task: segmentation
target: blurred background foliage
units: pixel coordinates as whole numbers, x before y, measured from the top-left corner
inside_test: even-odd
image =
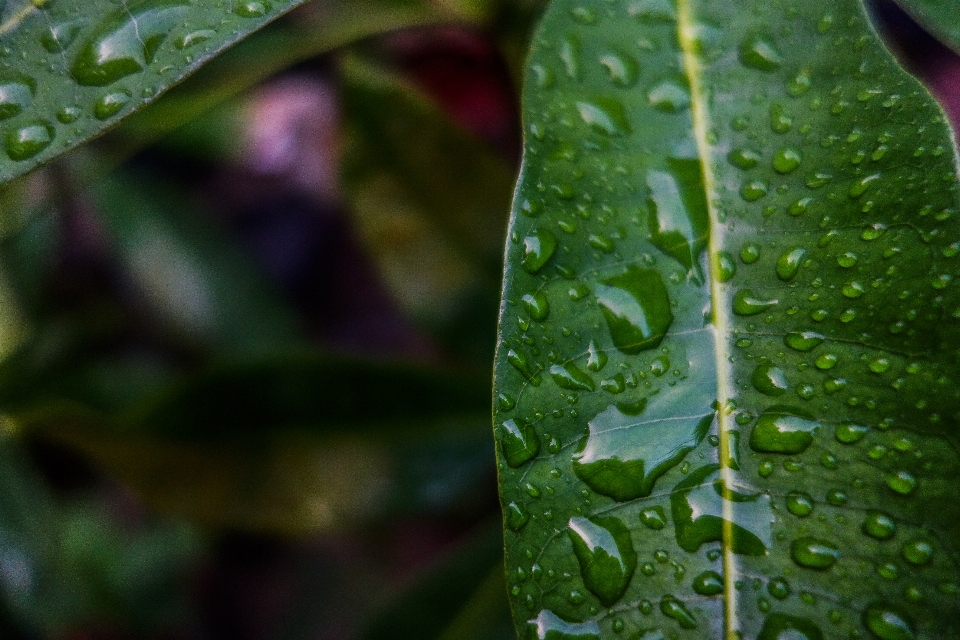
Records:
[[[314,0],[228,51],[160,100],[93,143],[8,186],[0,195],[0,526],[0,637],[15,639],[507,640],[514,637],[506,597],[490,415],[490,370],[496,332],[503,238],[520,150],[519,89],[523,60],[541,0]],[[877,16],[905,63],[919,73],[954,116],[960,113],[960,63],[887,2],[876,2]]]

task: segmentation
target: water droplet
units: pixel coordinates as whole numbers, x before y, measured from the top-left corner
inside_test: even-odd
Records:
[[[5,148],[8,155],[13,161],[23,161],[35,156],[46,148],[54,141],[55,131],[52,125],[42,121],[26,125],[10,132],[5,139]]]
[[[733,310],[735,314],[742,316],[749,316],[761,313],[777,305],[779,301],[776,299],[765,299],[757,297],[751,289],[742,289],[735,294],[733,301]]]
[[[810,89],[812,85],[810,73],[805,69],[798,72],[787,84],[787,93],[793,97],[798,97],[803,95]]]
[[[814,504],[812,496],[802,491],[793,491],[787,494],[786,505],[789,512],[798,517],[806,517],[811,514],[814,508]]]
[[[921,540],[914,540],[904,545],[902,549],[902,554],[905,560],[917,566],[928,564],[932,560],[933,552],[933,548],[927,541]]]
[[[815,366],[821,370],[829,370],[836,366],[838,359],[838,355],[831,353],[822,353],[815,361]]]
[[[188,49],[196,45],[206,41],[216,36],[216,31],[209,29],[200,29],[202,30],[193,31],[179,37],[174,43],[175,47],[181,50]]]
[[[789,132],[792,126],[793,120],[785,111],[782,105],[775,103],[770,107],[770,120],[771,128],[775,133],[782,134]]]
[[[768,191],[768,187],[766,183],[760,180],[755,180],[743,184],[740,191],[740,194],[743,199],[749,202],[753,202],[766,195]]]
[[[788,208],[788,213],[792,216],[799,216],[806,212],[813,201],[813,198],[809,197],[805,197],[797,200],[790,204]]]
[[[799,247],[794,247],[784,252],[778,259],[776,266],[776,272],[779,278],[784,281],[790,281],[797,275],[806,255],[806,249]]]
[[[869,431],[869,427],[850,423],[842,423],[835,429],[835,437],[837,441],[846,444],[852,444],[861,440]]]
[[[770,579],[767,588],[768,593],[773,597],[779,600],[785,599],[791,594],[791,589],[786,579],[781,577]]]
[[[599,349],[594,340],[591,340],[588,347],[588,362],[587,366],[591,371],[598,372],[603,369],[608,361],[608,357],[605,351]]]
[[[628,9],[629,15],[634,16],[644,22],[672,22],[676,20],[676,11],[672,0],[636,0],[631,2]]]
[[[674,113],[688,108],[690,104],[690,97],[688,89],[675,81],[668,80],[655,85],[648,93],[648,99],[651,105],[657,110],[669,113]]]
[[[698,255],[706,248],[709,224],[709,215],[703,185],[703,176],[700,160],[671,158],[667,160],[671,171],[651,171],[647,173],[648,199],[648,222],[651,233],[650,240],[661,251],[679,261],[690,272],[698,276]]]
[[[794,540],[791,546],[791,557],[795,563],[802,567],[819,570],[826,570],[833,566],[841,556],[838,548],[832,543],[815,537],[805,536]]]
[[[751,382],[756,390],[766,395],[775,397],[783,395],[789,388],[785,373],[782,369],[770,364],[761,364],[755,368],[751,377]]]
[[[857,198],[863,195],[867,191],[871,184],[880,178],[881,174],[877,173],[869,176],[864,177],[854,182],[850,188],[848,194],[852,198]]]
[[[575,474],[596,492],[623,501],[650,495],[658,478],[681,461],[705,436],[714,416],[713,411],[684,420],[673,419],[669,429],[663,429],[657,418],[667,415],[671,406],[686,392],[673,389],[659,393],[649,402],[643,417],[624,412],[622,406],[611,406],[588,422],[588,432],[573,457],[573,465]]]
[[[513,418],[502,423],[500,442],[502,451],[508,465],[514,468],[519,467],[538,455],[540,448],[540,441],[533,426],[523,421],[517,422]]]
[[[532,274],[538,273],[546,264],[554,253],[557,247],[557,238],[552,232],[544,228],[534,229],[532,234],[523,238],[524,252],[521,264],[525,270]]]
[[[620,52],[610,52],[600,57],[600,64],[606,68],[609,74],[609,78],[612,83],[621,87],[631,87],[636,81],[639,74],[639,66],[633,57]]]
[[[20,114],[31,105],[34,95],[34,83],[26,78],[0,80],[0,120],[5,120]]]
[[[520,505],[515,502],[511,502],[505,509],[505,517],[508,528],[514,531],[518,531],[524,527],[529,520],[529,513]]]
[[[79,84],[87,86],[106,86],[126,76],[142,71],[153,59],[159,47],[171,30],[181,22],[182,15],[188,7],[178,0],[149,0],[138,4],[136,8],[114,15],[98,26],[88,41],[84,42],[71,68],[71,75]]]
[[[574,7],[570,12],[575,21],[585,25],[591,25],[597,23],[597,15],[595,11],[588,7],[581,7]]]
[[[41,45],[50,53],[59,53],[67,49],[73,43],[80,31],[83,25],[83,21],[69,21],[52,25],[43,34],[40,39]]]
[[[823,635],[820,629],[810,620],[781,613],[773,613],[768,615],[756,640],[823,640]]]
[[[583,121],[594,130],[610,136],[620,136],[629,133],[631,129],[621,102],[613,98],[605,97],[599,97],[589,102],[583,101],[575,103]]]
[[[693,578],[692,589],[698,594],[706,596],[711,596],[719,594],[724,591],[724,585],[723,580],[719,573],[712,571],[705,571]]]
[[[862,621],[865,627],[880,640],[915,640],[916,636],[911,623],[905,615],[883,604],[875,603],[868,606],[863,612]]]
[[[549,314],[549,304],[544,292],[538,292],[533,294],[527,294],[522,297],[521,301],[525,309],[534,320],[541,321],[545,320]]]
[[[749,555],[763,555],[771,544],[771,525],[774,520],[773,511],[768,498],[762,494],[747,494],[733,487],[725,487],[721,477],[719,465],[706,465],[691,473],[675,487],[671,495],[671,508],[677,543],[683,550],[694,553],[705,543],[729,540],[730,548],[734,553]],[[732,510],[735,521],[726,520]]]
[[[67,106],[60,109],[57,113],[57,120],[64,124],[70,124],[76,121],[82,113],[79,108]]]
[[[717,262],[717,279],[723,283],[730,281],[736,273],[737,267],[732,255],[728,252],[722,251],[718,253]]]
[[[682,629],[694,629],[698,627],[697,622],[693,615],[688,611],[683,603],[675,597],[671,595],[664,595],[660,602],[660,608],[662,613],[676,621]]]
[[[760,257],[761,253],[761,249],[759,245],[755,243],[748,243],[742,247],[740,254],[740,259],[746,264],[754,264]]]
[[[824,342],[824,337],[817,333],[810,331],[802,332],[791,332],[786,335],[784,339],[786,346],[798,351],[805,352],[809,352]]]
[[[600,640],[600,627],[595,621],[580,623],[567,622],[549,610],[542,610],[537,618],[527,621],[528,636],[540,640]]]
[[[666,524],[666,517],[663,508],[658,505],[641,510],[639,517],[642,523],[649,528],[655,530],[662,530]]]
[[[566,73],[568,77],[574,80],[579,80],[581,69],[580,61],[581,53],[581,46],[579,38],[575,35],[571,34],[561,38],[559,45],[559,55],[564,67]]]
[[[575,391],[593,391],[595,388],[595,384],[591,377],[586,373],[578,368],[573,362],[569,362],[562,365],[554,365],[550,367],[549,372],[552,378],[557,385],[562,388]]]
[[[673,321],[669,298],[662,277],[657,271],[631,266],[622,274],[608,279],[595,287],[594,292],[608,326],[614,345],[622,352],[633,355],[658,346]]]
[[[917,481],[913,475],[906,471],[901,470],[892,475],[887,478],[887,485],[896,492],[902,495],[908,495],[912,493],[916,487]]]
[[[865,293],[865,289],[863,285],[856,281],[852,281],[843,285],[842,292],[845,297],[852,299],[856,299],[861,297]]]
[[[758,34],[753,34],[745,38],[741,43],[739,49],[739,59],[745,66],[764,71],[773,71],[779,68],[783,62],[780,54],[769,39]]]
[[[812,444],[814,436],[821,426],[812,416],[801,410],[785,407],[776,406],[768,409],[761,415],[752,431],[749,444],[755,451],[768,453],[797,454],[803,452]]]
[[[759,154],[749,149],[739,148],[729,151],[727,158],[733,165],[745,170],[757,166],[761,158]]]
[[[269,11],[271,7],[270,2],[253,0],[239,2],[235,10],[236,14],[242,17],[255,18],[265,16]]]
[[[778,150],[772,161],[774,169],[781,174],[787,174],[792,172],[800,166],[802,159],[800,152],[793,148],[785,147]]]
[[[94,115],[99,120],[106,120],[120,112],[125,107],[132,97],[130,93],[124,90],[124,91],[113,92],[106,95],[96,102],[94,108]]]
[[[605,606],[612,606],[624,593],[637,566],[637,557],[631,541],[629,530],[623,522],[613,517],[601,517],[595,518],[573,517],[568,524],[568,536],[572,543],[574,552],[578,560],[584,584]]]

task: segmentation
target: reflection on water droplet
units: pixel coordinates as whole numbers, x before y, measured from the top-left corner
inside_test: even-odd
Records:
[[[523,238],[524,254],[521,260],[521,264],[525,270],[532,274],[538,273],[546,264],[554,253],[557,247],[557,238],[550,230],[543,228],[533,230],[532,234]]]
[[[649,528],[655,530],[662,530],[666,524],[666,517],[662,506],[655,506],[644,509],[640,512],[639,517],[642,523]]]
[[[549,314],[549,305],[545,292],[537,292],[533,294],[525,294],[521,299],[522,304],[532,319],[539,321],[545,320]]]
[[[730,281],[736,273],[737,267],[732,255],[728,252],[722,251],[718,253],[717,264],[718,271],[717,274],[717,279],[723,283]]]
[[[84,42],[71,68],[71,75],[79,84],[87,86],[106,86],[128,75],[142,71],[152,60],[159,47],[172,28],[180,23],[186,5],[178,0],[149,0],[138,4],[129,11],[119,12],[99,25],[88,40]]]
[[[558,386],[565,389],[576,391],[593,391],[595,388],[595,384],[591,377],[586,373],[578,368],[573,362],[569,362],[562,365],[552,365],[549,370],[551,377]]]
[[[574,470],[577,476],[598,493],[622,502],[651,494],[656,480],[668,470],[679,463],[705,436],[715,415],[711,410],[700,416],[682,419],[674,418],[664,426],[658,418],[685,394],[673,388],[653,397],[649,402],[648,411],[635,415],[624,412],[622,406],[612,406],[595,416],[588,424],[588,432],[573,458]]]
[[[729,151],[727,158],[734,165],[745,170],[757,166],[761,158],[759,154],[749,149],[737,148]]]
[[[887,485],[896,492],[902,495],[908,495],[912,493],[916,487],[917,481],[915,477],[907,471],[901,470],[892,475],[887,478]]]
[[[810,620],[781,613],[772,613],[766,617],[764,624],[756,640],[823,640],[823,635],[820,629]]]
[[[671,507],[677,542],[680,547],[691,553],[696,552],[702,544],[728,539],[733,553],[751,555],[763,555],[771,543],[771,525],[774,520],[773,511],[768,498],[762,494],[749,494],[740,492],[732,487],[725,490],[718,465],[707,465],[692,472],[676,486],[671,496]],[[724,503],[727,499],[734,518],[733,522],[725,519]],[[724,528],[729,531],[725,536]]]
[[[94,110],[95,117],[99,120],[106,120],[120,112],[125,107],[132,97],[130,93],[126,91],[108,93],[95,103]]]
[[[239,2],[235,10],[236,14],[242,17],[255,18],[265,16],[269,11],[271,7],[270,2],[253,0]]]
[[[788,407],[776,406],[766,410],[757,421],[751,434],[749,444],[753,450],[766,453],[798,454],[804,451],[812,444],[814,436],[821,426],[811,415],[801,410]]]
[[[210,39],[216,36],[216,31],[209,29],[200,29],[202,30],[193,31],[179,37],[174,43],[175,47],[181,50],[185,50]]]
[[[786,250],[779,258],[776,267],[776,272],[779,278],[784,281],[789,281],[796,277],[807,251],[799,246]]]
[[[813,498],[805,492],[799,491],[791,491],[787,496],[786,501],[786,505],[789,512],[798,517],[806,517],[811,514],[814,508]]]
[[[736,315],[745,316],[755,315],[763,312],[777,305],[778,299],[763,299],[756,296],[751,289],[743,289],[736,293],[733,300],[733,310]]]
[[[669,158],[668,163],[671,171],[649,171],[646,180],[649,191],[647,203],[649,210],[648,219],[651,241],[657,248],[678,261],[699,280],[698,256],[706,248],[709,225],[709,216],[703,184],[703,176],[700,161],[696,159]]]
[[[787,147],[779,149],[775,155],[772,163],[775,170],[781,174],[787,174],[792,172],[800,166],[802,160],[802,156],[798,150]]]
[[[34,84],[31,80],[23,78],[0,80],[0,120],[4,120],[18,115],[28,108],[33,101],[34,93]]]
[[[779,600],[783,600],[789,596],[791,592],[790,586],[786,579],[781,577],[774,578],[769,581],[767,588],[768,593],[773,597]]]
[[[505,509],[505,517],[508,528],[514,531],[518,531],[524,527],[529,520],[529,513],[520,505],[515,502],[511,502]]]
[[[798,351],[805,352],[809,352],[824,342],[824,337],[817,333],[810,331],[803,332],[792,332],[787,334],[784,339],[786,346]]]
[[[865,436],[869,430],[869,427],[850,423],[842,423],[835,429],[835,437],[837,441],[846,444],[852,444],[857,442]]]
[[[840,557],[840,551],[833,543],[814,537],[807,536],[795,539],[791,546],[791,557],[798,566],[818,570],[826,570],[833,566]]]
[[[668,113],[675,113],[688,108],[690,104],[690,94],[686,87],[675,81],[668,80],[655,85],[648,93],[648,97],[649,103],[656,109]]]
[[[600,628],[595,621],[580,623],[567,622],[548,610],[542,610],[537,617],[527,622],[529,636],[537,640],[600,640]]]
[[[518,424],[513,418],[502,423],[500,442],[503,454],[509,466],[517,468],[537,456],[540,449],[540,441],[533,426],[522,421]]]
[[[586,518],[576,517],[570,519],[567,532],[579,563],[584,584],[605,606],[612,606],[623,595],[636,568],[637,557],[632,544],[629,530],[623,522],[613,517]]]
[[[694,629],[698,626],[696,620],[681,601],[672,595],[667,594],[661,598],[660,607],[662,613],[676,621],[682,629]]]
[[[930,543],[924,540],[914,540],[904,545],[902,549],[902,554],[905,560],[914,565],[920,566],[927,564],[932,560],[933,553],[933,548]]]
[[[42,121],[26,125],[10,132],[5,139],[5,148],[8,156],[15,161],[22,161],[33,157],[45,149],[54,141],[55,131],[52,125]]]
[[[633,355],[658,346],[667,332],[673,320],[668,294],[661,275],[654,270],[630,266],[623,274],[610,278],[595,286],[594,290],[615,346],[622,352]]]
[[[880,640],[915,640],[916,636],[912,624],[905,615],[882,603],[875,603],[868,606],[863,612],[862,621],[865,627]]]
[[[745,66],[764,71],[773,71],[779,68],[783,62],[780,54],[773,45],[770,39],[757,34],[753,34],[745,38],[741,43],[739,49],[739,59]]]
[[[612,52],[601,56],[599,60],[601,65],[607,69],[610,81],[614,84],[621,87],[631,87],[636,81],[639,74],[639,66],[636,61],[632,56],[619,52]]]
[[[608,361],[608,357],[605,351],[599,349],[594,340],[591,340],[588,347],[588,362],[587,366],[591,371],[598,372],[604,368]]]
[[[605,97],[599,97],[589,102],[583,101],[577,102],[576,106],[583,121],[593,129],[610,136],[620,136],[629,133],[631,129],[621,102],[613,98]]]

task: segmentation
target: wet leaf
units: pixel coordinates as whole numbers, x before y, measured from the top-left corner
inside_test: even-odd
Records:
[[[958,346],[960,342],[960,232],[956,153],[944,115],[928,93],[899,67],[876,35],[859,0],[807,3],[641,0],[586,5],[564,0],[551,4],[533,44],[524,97],[525,152],[506,249],[507,262],[495,380],[495,426],[506,531],[506,571],[515,621],[523,639],[692,638],[941,638],[960,634],[960,506],[955,497],[960,469]]]

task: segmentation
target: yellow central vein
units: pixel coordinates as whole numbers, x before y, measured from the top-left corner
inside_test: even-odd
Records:
[[[724,579],[724,637],[728,640],[737,638],[737,591],[734,587],[738,577],[732,546],[734,514],[730,493],[735,483],[730,465],[729,406],[732,397],[726,338],[729,333],[728,306],[724,300],[718,276],[720,272],[719,254],[723,229],[718,217],[714,189],[714,177],[710,160],[710,144],[708,140],[709,119],[702,81],[702,71],[696,51],[696,25],[693,19],[692,0],[677,0],[678,41],[682,52],[684,69],[690,87],[692,121],[696,143],[701,164],[710,225],[709,240],[710,279],[712,318],[715,334],[715,356],[716,362],[720,464],[724,490],[722,536]]]

